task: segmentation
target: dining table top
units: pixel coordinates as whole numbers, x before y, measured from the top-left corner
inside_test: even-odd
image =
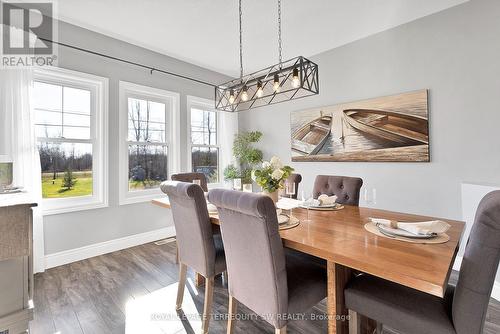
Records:
[[[381,218],[405,222],[414,222],[434,220],[439,218],[395,212],[384,210],[344,205],[344,209],[333,211],[321,211],[309,210],[309,221],[306,221],[307,210],[301,208],[293,209],[293,215],[301,221],[299,225],[293,228],[280,231],[284,246],[363,272],[443,298],[464,228],[464,222],[446,219],[438,219],[448,223],[451,227],[447,232],[450,238],[446,243],[436,244],[430,244],[410,243],[376,235],[365,230],[364,225],[372,218]],[[166,208],[170,207],[167,198],[153,200],[152,203]],[[211,215],[211,222],[215,224],[221,224],[216,213]]]

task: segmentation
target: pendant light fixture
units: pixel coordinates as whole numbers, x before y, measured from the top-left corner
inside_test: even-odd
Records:
[[[319,94],[319,88],[318,65],[307,59],[301,56],[296,57],[286,61],[282,61],[281,16],[281,0],[278,0],[278,49],[279,63],[250,74],[244,75],[243,66],[242,31],[242,0],[239,0],[239,17],[240,77],[215,87],[215,105],[218,110],[234,112],[241,111],[263,106]]]

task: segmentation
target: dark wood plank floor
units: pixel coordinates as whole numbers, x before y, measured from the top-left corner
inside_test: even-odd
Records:
[[[198,333],[201,326],[199,318],[203,306],[204,290],[195,288],[193,273],[188,272],[188,282],[183,306],[184,316],[182,321],[174,309],[177,286],[178,267],[175,263],[175,242],[158,246],[151,243],[47,270],[46,272],[35,276],[35,314],[30,326],[31,334],[125,333],[130,334],[141,333]],[[289,333],[327,333],[326,306],[325,301],[306,312],[306,318],[292,321],[288,327]],[[226,284],[219,276],[216,280],[214,296],[214,318],[210,325],[210,333],[225,333],[226,328],[227,300]],[[257,318],[246,307],[239,307],[239,316],[244,319],[237,322],[236,333],[273,333],[273,328],[265,322]],[[491,299],[484,332],[488,334],[500,333],[500,303]],[[397,333],[387,329],[385,333]],[[455,274],[451,280],[457,280]]]

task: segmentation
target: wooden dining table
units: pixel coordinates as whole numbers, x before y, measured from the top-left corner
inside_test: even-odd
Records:
[[[279,231],[284,246],[326,260],[328,289],[327,303],[328,321],[328,333],[349,333],[348,314],[344,301],[344,288],[355,271],[362,272],[426,293],[443,298],[465,224],[459,221],[388,211],[371,208],[366,208],[346,205],[343,209],[335,211],[309,211],[309,222],[305,221],[308,213],[306,209],[293,209],[293,215],[302,222],[294,228]],[[376,235],[365,230],[364,225],[368,222],[370,217],[409,222],[427,221],[440,219],[451,225],[448,233],[450,240],[441,244],[421,244],[405,242]],[[168,198],[152,200],[153,204],[169,208]],[[216,213],[211,215],[211,223],[221,224]]]

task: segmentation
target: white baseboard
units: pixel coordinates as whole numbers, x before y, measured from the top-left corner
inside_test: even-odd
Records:
[[[93,257],[124,249],[147,243],[153,242],[158,240],[175,236],[175,230],[174,226],[168,227],[148,232],[137,234],[121,238],[107,241],[73,249],[46,255],[45,258],[45,269],[47,269],[74,262]]]
[[[495,280],[491,295],[491,298],[496,299],[494,300],[500,301],[500,282]],[[462,261],[463,257],[461,256],[457,256],[455,260],[455,262],[453,266],[453,270],[459,271]]]

